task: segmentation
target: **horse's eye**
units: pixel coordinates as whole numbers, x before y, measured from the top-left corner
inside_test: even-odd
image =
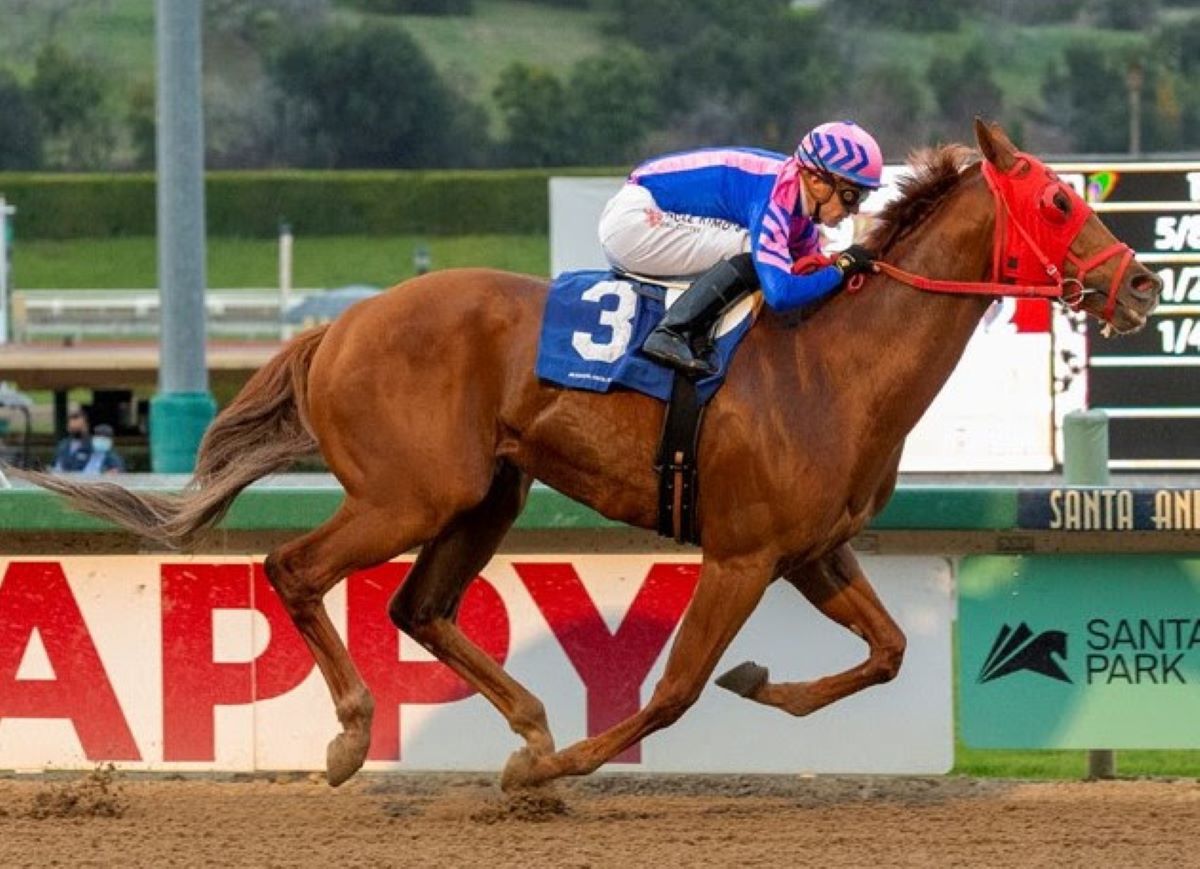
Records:
[[[1072,205],[1070,198],[1061,185],[1053,184],[1045,188],[1040,198],[1039,205],[1039,211],[1043,219],[1054,224],[1065,224]]]

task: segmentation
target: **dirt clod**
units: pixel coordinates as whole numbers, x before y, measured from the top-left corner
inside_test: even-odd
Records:
[[[120,818],[125,814],[129,804],[114,765],[110,764],[99,766],[84,777],[57,784],[47,784],[35,794],[27,813],[27,817],[38,820],[69,818]]]
[[[556,793],[544,790],[531,790],[503,796],[471,815],[472,820],[484,823],[495,823],[504,821],[543,822],[569,814],[569,810],[566,802]]]

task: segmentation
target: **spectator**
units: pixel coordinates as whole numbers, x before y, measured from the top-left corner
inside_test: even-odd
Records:
[[[69,412],[67,420],[67,436],[61,440],[57,446],[51,470],[58,473],[82,471],[91,457],[92,449],[88,417],[81,408],[74,408]]]
[[[95,427],[91,441],[91,454],[81,472],[88,475],[103,474],[107,475],[125,472],[125,462],[113,448],[113,428],[106,424],[100,424]]]

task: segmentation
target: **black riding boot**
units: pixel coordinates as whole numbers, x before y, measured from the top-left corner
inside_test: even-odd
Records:
[[[750,254],[741,254],[720,262],[697,278],[692,284],[668,310],[662,320],[642,345],[642,352],[657,361],[691,376],[704,376],[716,373],[716,365],[707,357],[711,351],[711,331],[722,314],[757,287],[757,277]]]

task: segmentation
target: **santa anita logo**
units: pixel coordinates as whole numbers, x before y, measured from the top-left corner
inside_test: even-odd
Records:
[[[1006,624],[1001,627],[979,672],[978,683],[987,683],[1022,672],[1072,684],[1079,678],[1085,685],[1170,685],[1189,684],[1183,669],[1187,656],[1200,648],[1200,618],[1131,619],[1092,618],[1086,622],[1083,640],[1082,672],[1076,672],[1074,680],[1068,670],[1070,637],[1066,631],[1053,628],[1036,633],[1025,621],[1014,627]]]
[[[1059,661],[1065,662],[1067,658],[1067,634],[1060,630],[1049,630],[1036,634],[1023,622],[1014,629],[1005,624],[1000,630],[979,673],[978,681],[983,683],[995,680],[1022,671],[1027,671],[1068,683],[1072,681],[1063,669]]]

